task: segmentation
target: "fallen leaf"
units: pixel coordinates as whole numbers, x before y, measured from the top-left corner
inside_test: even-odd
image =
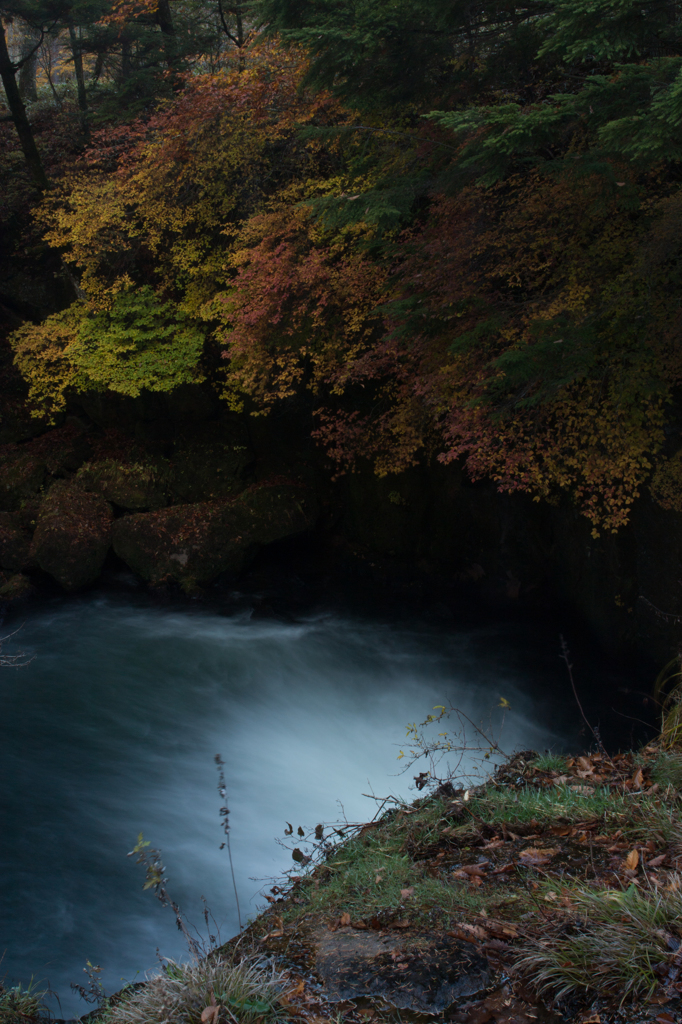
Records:
[[[638,790],[642,788],[643,774],[641,767],[639,767],[630,781],[631,787]]]
[[[348,912],[344,912],[341,916],[339,920],[339,925],[342,927],[346,927],[350,926],[351,922],[351,917]]]
[[[469,865],[462,865],[460,870],[468,875],[481,877],[485,877],[485,871],[490,861],[484,861],[477,864]]]
[[[367,930],[368,926],[365,922],[361,920],[351,921],[351,928],[358,930]]]
[[[486,919],[485,924],[486,931],[499,938],[514,938],[518,937],[518,931],[515,925],[509,923]]]
[[[220,1008],[218,1005],[212,1004],[207,1006],[202,1010],[201,1019],[202,1024],[217,1024]]]
[[[666,860],[667,852],[658,856],[647,862],[647,867],[651,868],[655,868],[660,866]]]
[[[467,925],[458,925],[446,933],[450,937],[454,938],[460,941],[476,944],[488,939],[487,933],[482,929],[475,929],[475,926]]]
[[[591,795],[594,791],[592,787],[583,785],[573,785],[568,787],[570,790],[579,794],[580,795]]]
[[[410,927],[410,922],[407,920],[400,920],[391,924],[391,927],[395,929],[405,929]]]
[[[512,861],[497,868],[492,871],[492,875],[498,875],[502,874],[509,873],[515,869],[516,863]]]
[[[377,874],[375,880],[375,884],[379,884],[383,881],[383,877],[381,874]]]
[[[553,848],[549,849],[531,848],[524,851],[519,855],[519,861],[526,865],[537,867],[548,864],[551,860],[559,851]]]
[[[601,1024],[601,1017],[598,1013],[594,1013],[589,1016],[590,1017],[582,1018],[581,1017],[580,1024]]]
[[[676,1024],[675,1020],[671,1014],[666,1011],[663,1011],[657,1015],[654,1019],[658,1024]]]
[[[639,853],[637,849],[632,849],[628,855],[625,860],[625,869],[634,871],[637,867],[639,862]]]
[[[506,841],[502,839],[497,839],[486,843],[483,847],[484,850],[496,849],[502,846],[504,846]]]
[[[485,929],[480,926],[468,923],[459,923],[455,925],[455,931],[460,931],[472,936],[477,940],[484,941],[489,938],[488,933]]]
[[[414,887],[413,886],[406,888],[400,890],[401,899],[407,899],[413,895],[414,891]]]
[[[591,762],[586,756],[580,756],[577,758],[577,762],[582,770],[587,773],[591,773],[593,770],[593,766]]]

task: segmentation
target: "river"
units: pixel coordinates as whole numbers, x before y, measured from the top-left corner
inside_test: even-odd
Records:
[[[500,740],[504,749],[575,745],[579,721],[569,698],[553,638],[551,659],[534,629],[508,624],[443,628],[422,622],[360,619],[337,612],[311,614],[292,621],[253,618],[247,604],[230,612],[184,605],[157,606],[150,598],[93,594],[44,602],[28,612],[18,636],[4,652],[20,649],[35,657],[25,668],[0,670],[1,695],[2,905],[0,951],[5,982],[46,982],[57,995],[51,1006],[56,1016],[80,1015],[90,1009],[70,990],[70,982],[83,983],[86,960],[101,967],[104,987],[110,993],[155,966],[157,955],[180,957],[185,949],[170,912],[142,890],[143,870],[126,856],[140,833],[164,854],[169,890],[191,920],[201,926],[201,896],[206,898],[225,941],[238,929],[221,829],[214,757],[219,752],[225,761],[235,873],[244,917],[256,915],[265,881],[291,866],[290,852],[278,845],[287,822],[308,827],[338,819],[367,820],[375,813],[375,802],[362,794],[415,796],[411,770],[402,776],[397,758],[409,722],[420,721],[438,704],[455,703],[478,721],[492,711],[498,729],[500,697],[511,704]]]

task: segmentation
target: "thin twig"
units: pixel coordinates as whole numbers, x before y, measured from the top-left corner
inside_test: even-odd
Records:
[[[221,818],[223,831],[225,835],[225,842],[221,844],[221,849],[227,848],[233,887],[234,892],[240,933],[243,931],[238,893],[237,889],[232,857],[230,841],[229,809],[227,803],[227,795],[225,779],[223,768],[224,768],[224,763],[219,753],[214,758],[218,771],[218,791],[223,803],[219,813]]]
[[[601,753],[611,762],[611,760],[604,746],[598,731],[592,726],[586,715],[578,695],[572,671],[573,667],[569,659],[570,653],[564,637],[560,633],[561,652],[560,658],[565,662],[574,698],[584,722],[592,734]]]

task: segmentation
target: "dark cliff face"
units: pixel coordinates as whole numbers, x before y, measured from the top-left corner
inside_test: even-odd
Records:
[[[92,554],[80,573],[74,561],[88,524],[78,520],[78,509],[96,499],[113,519],[113,530],[104,531],[95,562],[103,564],[110,536],[116,553],[138,573],[141,564],[127,535],[145,536],[145,580],[173,579],[184,587],[209,583],[225,570],[237,574],[265,546],[280,539],[314,531],[315,551],[341,550],[371,566],[390,565],[496,609],[537,608],[552,602],[574,609],[609,653],[623,660],[637,655],[661,665],[674,656],[682,639],[682,515],[664,510],[645,497],[635,505],[630,525],[615,535],[592,536],[589,522],[568,504],[551,506],[522,495],[500,495],[492,483],[471,484],[460,467],[428,463],[399,475],[379,478],[366,468],[333,482],[333,470],[311,440],[308,412],[299,406],[267,419],[228,414],[210,389],[187,386],[170,395],[146,395],[134,400],[103,394],[82,396],[62,423],[36,436],[22,430],[0,447],[0,559],[6,598],[28,592],[12,578],[21,572],[30,580],[40,567],[70,589],[96,575]],[[50,559],[45,558],[44,524],[54,513],[56,483],[64,501],[66,482],[79,499],[70,510],[62,532],[68,574],[60,562],[58,536],[53,529]],[[192,574],[186,567],[193,552],[173,548],[174,538],[196,536],[197,556],[214,530],[221,544],[236,545],[239,557],[212,558],[204,551],[201,572]],[[258,488],[268,512],[253,512]]]
[[[459,467],[423,466],[397,477],[377,478],[368,473],[346,478],[343,532],[349,540],[378,555],[410,560],[435,575],[447,574],[481,598],[498,606],[553,601],[576,610],[609,654],[626,660],[636,654],[661,665],[674,656],[682,642],[682,515],[662,509],[647,497],[636,502],[630,524],[618,533],[594,537],[589,522],[567,503],[556,506],[535,502],[527,496],[499,494],[491,483],[472,485]]]

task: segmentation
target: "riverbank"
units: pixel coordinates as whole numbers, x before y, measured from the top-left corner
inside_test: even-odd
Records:
[[[503,765],[487,784],[468,791],[445,786],[415,804],[395,808],[378,821],[365,824],[282,895],[255,926],[265,947],[300,964],[303,949],[324,994],[338,1001],[328,1008],[348,1021],[394,1018],[397,1010],[468,1024],[532,1021],[679,1021],[682,987],[680,863],[682,859],[679,790],[682,783],[682,759],[651,745],[636,753],[565,758],[521,753]],[[320,989],[306,984],[300,992],[304,1007],[319,998]]]
[[[369,822],[317,828],[302,836],[292,829],[291,843],[296,873],[269,891],[269,906],[238,938],[212,951],[190,980],[185,968],[171,967],[152,985],[130,987],[109,1008],[92,1016],[111,1024],[143,1024],[152,1019],[150,999],[166,1000],[166,1019],[210,1022],[291,1020],[319,1024],[386,1024],[407,1020],[451,1021],[460,1024],[519,1024],[538,1020],[553,1024],[634,1024],[641,1021],[674,1024],[682,1013],[682,890],[680,886],[682,757],[650,744],[637,753],[567,757],[521,752],[504,763],[486,783],[467,790],[446,783],[410,804],[399,803]],[[219,969],[222,989],[234,963],[256,957],[267,995],[231,996],[222,1009],[215,973]],[[276,984],[267,988],[264,971],[276,971]],[[0,1014],[3,1024],[31,1018]]]

